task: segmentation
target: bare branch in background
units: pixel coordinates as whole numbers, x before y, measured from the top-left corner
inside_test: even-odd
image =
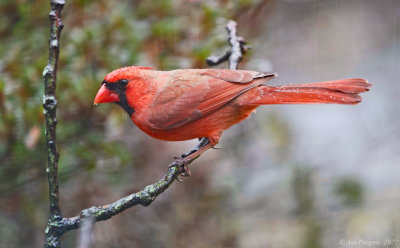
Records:
[[[207,64],[211,66],[217,65],[223,62],[228,60],[229,65],[229,69],[234,70],[238,68],[238,65],[247,50],[246,43],[243,37],[237,35],[237,23],[231,19],[226,25],[226,29],[228,33],[228,41],[231,47],[231,51],[226,51],[223,55],[219,56],[211,56],[206,59]]]
[[[143,190],[124,197],[110,204],[102,206],[95,206],[82,210],[79,215],[69,218],[62,218],[61,211],[59,206],[58,183],[57,175],[58,153],[56,146],[55,132],[56,128],[56,98],[55,94],[56,84],[56,73],[59,50],[59,40],[62,27],[63,26],[60,18],[61,11],[64,5],[64,1],[57,1],[51,0],[52,11],[50,13],[50,19],[49,62],[43,73],[45,84],[45,93],[43,103],[46,120],[46,134],[48,149],[48,172],[50,195],[50,215],[48,224],[46,230],[46,242],[45,247],[60,247],[59,239],[61,235],[70,230],[76,229],[84,225],[90,219],[90,228],[82,233],[78,245],[87,245],[92,237],[82,237],[90,234],[95,222],[109,219],[110,218],[133,206],[139,205],[148,206],[176,180],[178,176],[188,172],[187,166],[198,157],[192,158],[183,156],[170,164],[168,171],[165,177],[156,183],[146,186]],[[229,21],[227,25],[227,29],[229,36],[228,40],[232,50],[227,52],[220,58],[216,58],[215,65],[228,60],[230,69],[237,69],[239,63],[245,51],[244,42],[243,38],[237,36],[236,31],[237,24],[233,21]],[[212,56],[206,60],[212,60]]]
[[[206,59],[206,63],[210,66],[218,65],[219,64],[223,62],[228,60],[231,55],[231,51],[229,50],[227,51],[225,51],[225,53],[223,55],[217,56],[214,55],[210,56]]]

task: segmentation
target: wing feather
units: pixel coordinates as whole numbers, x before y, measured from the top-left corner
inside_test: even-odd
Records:
[[[272,79],[276,74],[266,74],[254,71],[236,70],[236,71],[220,69],[206,69],[204,70],[181,70],[171,71],[171,81],[167,83],[166,87],[160,91],[154,101],[149,120],[153,128],[160,129],[170,129],[179,127],[214,112],[238,96],[251,89],[258,86],[267,80]]]
[[[239,70],[217,69],[204,69],[206,70],[202,70],[201,75],[206,75],[215,78],[234,83],[243,83],[245,84],[250,82],[254,80],[254,79],[271,77],[271,79],[277,75],[275,74],[267,73],[263,73],[255,71],[245,70]]]

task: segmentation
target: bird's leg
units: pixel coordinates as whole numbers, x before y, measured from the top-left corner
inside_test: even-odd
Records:
[[[207,138],[203,138],[206,139],[206,142],[202,143],[201,141],[198,147],[195,147],[199,149],[195,150],[195,148],[189,155],[181,159],[184,161],[189,162],[190,162],[197,158],[198,157],[204,152],[209,149],[213,147],[213,145]]]
[[[205,138],[201,138],[199,144],[193,149],[188,153],[181,155],[181,157],[177,162],[181,162],[183,169],[181,175],[182,176],[190,176],[190,171],[188,165],[191,162],[201,155],[204,152],[209,149],[213,147],[213,146],[208,139],[204,137]],[[170,165],[173,166],[175,165]]]
[[[199,150],[199,149],[208,143],[209,143],[209,140],[205,137],[201,138],[200,137],[198,145],[193,149],[189,152],[181,155],[181,158],[185,158]]]

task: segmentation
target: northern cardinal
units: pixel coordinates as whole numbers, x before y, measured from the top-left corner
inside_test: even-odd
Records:
[[[105,76],[104,80],[94,100],[94,104],[114,102],[121,106],[129,115],[133,122],[143,131],[154,138],[169,141],[178,141],[202,138],[198,147],[186,156],[190,159],[197,157],[203,152],[217,144],[222,133],[231,126],[249,117],[254,110],[261,105],[274,104],[310,104],[323,103],[356,104],[360,102],[361,98],[358,93],[368,91],[371,86],[365,79],[357,78],[315,83],[278,86],[269,86],[264,84],[277,75],[246,70],[208,69],[184,69],[168,71],[160,71],[147,67],[132,66],[115,70]]]

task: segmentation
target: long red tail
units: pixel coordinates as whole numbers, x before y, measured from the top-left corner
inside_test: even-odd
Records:
[[[367,80],[358,78],[346,79],[333,81],[314,83],[293,85],[277,86],[261,86],[251,90],[257,95],[251,100],[249,100],[251,104],[261,105],[266,104],[306,104],[327,103],[350,104],[358,104],[362,99],[358,94],[369,90],[372,85],[367,82]]]

